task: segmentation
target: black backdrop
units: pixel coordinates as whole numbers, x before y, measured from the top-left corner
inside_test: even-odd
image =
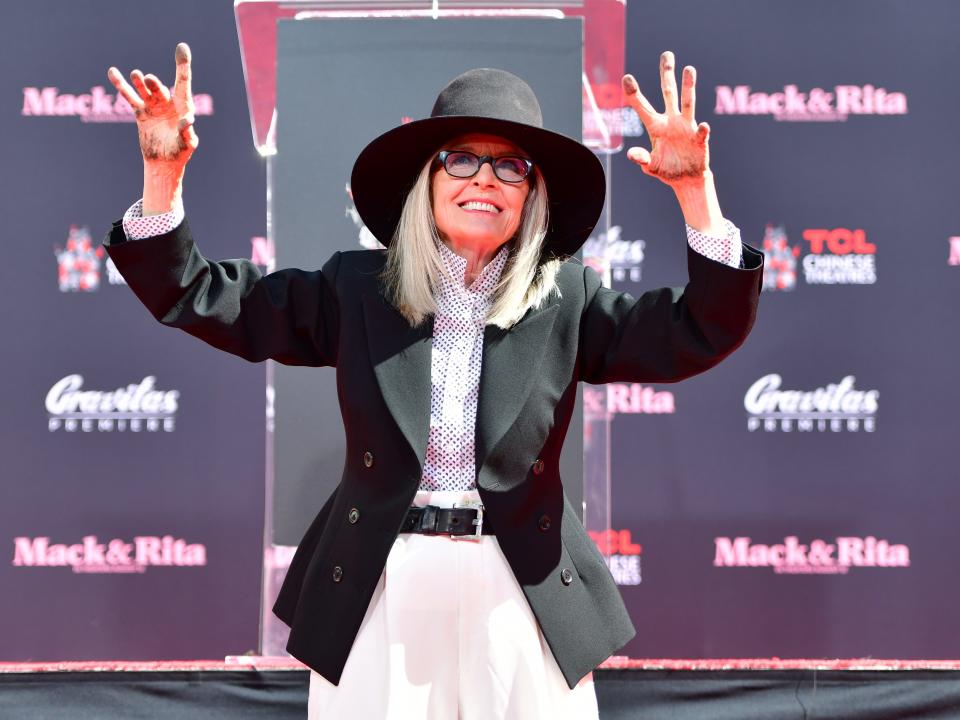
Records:
[[[251,142],[242,71],[230,3],[175,1],[161,4],[80,1],[5,4],[0,29],[6,69],[0,80],[5,187],[0,199],[11,254],[3,264],[4,402],[0,431],[4,462],[0,522],[5,561],[0,564],[0,657],[5,660],[221,657],[257,649],[263,515],[264,367],[229,358],[156,323],[124,284],[111,284],[100,239],[142,191],[142,172],[135,126],[107,107],[102,95],[117,95],[105,76],[108,66],[154,72],[172,83],[175,42],[186,40],[194,51],[194,67],[201,141],[185,182],[185,204],[206,253],[213,257],[250,256],[252,236],[263,235],[265,185],[261,161]],[[161,400],[88,397],[82,405],[90,430],[48,410],[48,392],[70,374],[83,377],[79,392],[113,393],[151,377]],[[194,545],[194,565],[164,564],[163,537]],[[83,544],[85,536],[97,538],[81,552],[61,551],[54,546]],[[82,267],[90,281],[99,265],[99,283],[79,290]],[[60,393],[54,409],[73,407]]]
[[[722,207],[754,247],[767,247],[769,275],[756,328],[744,347],[711,372],[673,386],[607,388],[613,419],[614,566],[639,633],[623,652],[636,657],[853,656],[933,658],[955,657],[957,575],[952,562],[959,488],[951,441],[957,433],[954,361],[960,349],[955,313],[960,265],[950,263],[950,238],[960,235],[955,189],[957,91],[949,77],[959,58],[954,35],[960,8],[946,1],[673,2],[634,2],[628,6],[627,66],[658,108],[657,56],[665,48],[699,69],[698,118],[712,123],[712,159]],[[257,647],[264,470],[264,367],[232,358],[155,324],[124,285],[112,283],[98,243],[108,226],[140,193],[140,166],[133,124],[117,121],[107,102],[106,67],[141,68],[172,79],[174,44],[185,39],[194,50],[195,92],[209,96],[196,126],[202,143],[188,170],[185,205],[208,257],[250,257],[252,237],[264,235],[264,171],[251,140],[231,3],[136,4],[103,2],[39,2],[4,8],[0,30],[6,71],[0,78],[6,187],[0,198],[11,253],[3,264],[4,396],[0,445],[3,457],[0,540],[8,550],[0,569],[0,660],[217,657]],[[671,193],[620,155],[612,158],[614,286],[631,292],[685,281],[682,219]],[[71,385],[81,396],[50,392],[61,380]]]

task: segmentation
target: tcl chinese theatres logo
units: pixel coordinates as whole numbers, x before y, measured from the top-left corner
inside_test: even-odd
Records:
[[[632,541],[630,529],[609,530],[604,531],[589,531],[589,535],[604,556],[611,573],[617,585],[629,586],[641,584],[641,564],[642,546]]]
[[[869,285],[877,283],[876,244],[867,240],[867,232],[863,228],[850,229],[842,228],[809,228],[802,231],[802,237],[806,244],[807,251],[800,262],[803,270],[803,279],[807,285]],[[785,225],[766,225],[762,246],[765,257],[763,290],[794,290],[798,282],[797,268],[802,249],[800,245],[789,244]]]

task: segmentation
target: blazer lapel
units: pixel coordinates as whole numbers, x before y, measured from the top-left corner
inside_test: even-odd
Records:
[[[432,316],[417,328],[411,328],[401,314],[378,295],[366,294],[363,299],[364,316],[370,357],[381,393],[387,406],[422,466],[426,453],[429,431],[431,394],[431,363],[433,324]]]
[[[364,316],[370,357],[381,393],[387,406],[422,466],[426,455],[430,420],[433,317],[428,318],[419,328],[411,328],[399,312],[378,295],[366,294],[363,299]],[[487,457],[517,418],[536,380],[559,307],[558,299],[544,307],[531,311],[508,331],[492,325],[485,326],[483,352],[475,435],[475,460],[477,476]]]
[[[549,346],[548,339],[553,327],[560,302],[555,298],[552,303],[537,310],[531,311],[508,331],[488,324],[485,329],[475,437],[475,460],[477,477],[490,452],[494,449],[517,418],[537,379],[545,350]]]

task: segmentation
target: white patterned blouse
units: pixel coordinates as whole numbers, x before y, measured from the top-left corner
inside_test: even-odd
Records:
[[[449,277],[443,278],[437,300],[431,362],[431,407],[429,437],[419,490],[475,490],[475,428],[485,321],[492,299],[492,293],[507,261],[508,251],[504,246],[487,265],[469,288],[463,282],[468,261],[440,242],[439,246]],[[686,225],[687,241],[694,250],[712,259],[734,267],[741,266],[742,248],[739,229],[726,219],[727,236],[722,238],[702,234]],[[138,200],[124,215],[123,228],[128,239],[135,240],[166,233],[176,228],[184,217],[183,205],[179,201],[169,213],[142,216],[142,200]]]

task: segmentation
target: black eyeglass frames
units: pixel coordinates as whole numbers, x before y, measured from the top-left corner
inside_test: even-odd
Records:
[[[491,156],[480,156],[468,151],[451,151],[445,150],[440,152],[438,156],[439,160],[448,174],[458,178],[469,178],[478,173],[482,164],[489,162],[496,177],[505,183],[519,183],[527,178],[533,167],[533,161],[517,156],[503,156],[495,158]]]

